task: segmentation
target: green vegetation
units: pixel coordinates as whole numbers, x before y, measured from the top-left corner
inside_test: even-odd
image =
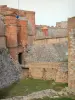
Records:
[[[10,97],[17,96],[24,96],[33,92],[39,91],[47,89],[53,89],[57,91],[59,91],[68,85],[66,84],[56,83],[52,80],[46,80],[32,79],[25,79],[21,80],[19,82],[15,83],[8,87],[1,90],[0,91],[0,98]]]

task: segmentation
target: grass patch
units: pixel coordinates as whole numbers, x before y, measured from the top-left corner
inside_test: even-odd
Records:
[[[68,84],[66,83],[56,83],[54,82],[53,86],[52,84],[52,89],[57,90],[55,91],[60,91],[64,88],[68,86]]]
[[[24,96],[29,94],[33,92],[39,91],[47,89],[53,89],[58,91],[62,89],[68,85],[66,84],[56,83],[52,80],[46,80],[32,79],[25,79],[21,80],[19,82],[15,83],[8,87],[1,90],[0,91],[0,98],[10,97],[17,96]]]

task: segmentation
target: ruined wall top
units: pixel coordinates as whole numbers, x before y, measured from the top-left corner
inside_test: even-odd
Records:
[[[27,11],[14,8],[7,7],[7,5],[0,5],[0,14],[5,15],[17,15],[18,14],[23,17],[24,16],[27,14],[35,14],[35,12],[33,11]]]
[[[45,39],[45,38],[64,38],[64,37],[68,37],[68,32],[67,32],[67,28],[54,27],[52,26],[53,27],[45,26],[45,25],[41,25],[39,26],[39,25],[36,25],[36,39]],[[45,36],[44,31],[43,31],[45,29],[45,32],[47,32],[48,33],[47,36]],[[42,29],[43,29],[43,30]]]
[[[56,22],[56,27],[63,28],[67,28],[68,26],[68,22],[67,21],[64,21],[60,22]]]

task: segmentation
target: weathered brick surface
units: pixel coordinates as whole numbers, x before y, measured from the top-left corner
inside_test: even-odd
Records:
[[[6,35],[11,34],[17,34],[17,26],[15,25],[6,25],[6,31],[5,29]]]
[[[41,27],[37,27],[39,28],[36,28],[36,39],[40,39],[49,38],[60,38],[67,37],[68,36],[68,32],[66,28],[62,28],[52,27],[48,27],[48,35],[46,36],[42,30]]]
[[[68,82],[69,88],[71,88],[75,90],[75,39],[74,34],[75,36],[75,30],[72,30],[72,32],[70,32],[69,37],[70,35],[69,40],[69,44],[70,42],[69,47],[69,62],[68,66],[69,64],[68,68],[69,66],[68,71],[69,71],[68,74],[69,72],[68,78]]]
[[[7,5],[0,5],[0,12],[5,12],[7,9]]]
[[[5,16],[4,19],[4,23],[7,25],[11,25],[12,24],[16,25],[17,24],[17,20],[15,16],[10,16],[12,15],[9,16]]]
[[[68,21],[68,26],[69,40],[69,46],[68,44],[69,50],[69,58],[68,61],[69,59],[68,66],[68,84],[69,88],[70,88],[75,91],[75,17],[71,18],[69,18]]]
[[[2,17],[0,17],[0,48],[6,48],[6,43],[5,30],[5,26],[2,20]]]
[[[28,45],[32,45],[34,41],[32,40],[34,40],[34,36],[28,36]]]
[[[7,43],[7,47],[14,47],[18,46],[17,39],[17,34],[8,34],[10,35],[6,35]]]
[[[0,37],[0,48],[6,48],[6,37]]]
[[[28,20],[29,20],[32,25],[32,35],[35,35],[35,13],[33,12],[26,12],[26,16]]]
[[[19,23],[19,21],[17,21],[17,18],[16,17],[18,14],[20,17],[23,17],[27,19],[28,22],[28,30],[30,31],[28,33],[29,35],[35,35],[35,12],[32,11],[18,10],[18,9],[10,8],[5,5],[0,7],[2,9],[0,10],[1,15],[5,15],[5,17],[4,17],[4,22],[6,25],[11,25],[11,24],[14,24],[17,25],[17,24],[22,24],[23,23],[23,26],[25,22],[23,22],[21,23],[21,20],[20,23]],[[27,41],[27,36],[25,36],[26,37],[25,39]],[[3,11],[3,12],[2,11]],[[18,23],[17,22],[18,22]],[[34,38],[33,39],[34,39]]]
[[[40,79],[42,79],[51,80],[51,79],[56,81],[57,82],[67,83],[68,81],[68,67],[67,63],[61,62],[57,63],[59,62],[54,63],[54,62],[52,63],[48,62],[50,63],[44,62],[40,63],[30,63],[29,66],[29,73],[30,77],[37,79],[35,78]]]
[[[75,28],[75,17],[71,17],[73,18],[69,18],[68,21],[68,31],[70,32],[72,31],[70,30]]]
[[[68,42],[68,37],[64,37],[66,38],[57,38],[49,39],[51,38],[41,39],[36,39],[34,42],[33,40],[33,44],[39,44],[40,46],[41,42],[43,44],[51,44],[62,43],[63,45],[64,42]]]
[[[27,21],[23,20],[19,20],[18,23],[20,30],[19,29],[18,33],[17,37],[18,35],[18,40],[19,44],[23,46],[24,48],[26,44],[27,46],[28,36],[27,23]]]
[[[4,36],[5,34],[5,27],[1,17],[0,18],[0,36]]]
[[[68,22],[66,21],[61,21],[63,22],[58,22],[56,23],[56,27],[63,28],[67,28],[68,26]]]
[[[17,47],[13,48],[8,48],[9,50],[9,52],[12,57],[15,61],[18,61],[18,54]]]

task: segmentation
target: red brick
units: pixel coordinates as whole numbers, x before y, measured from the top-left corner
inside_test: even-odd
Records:
[[[18,35],[18,43],[22,45],[23,46],[27,45],[27,21],[21,20],[19,20],[19,26],[20,24]]]
[[[12,58],[16,61],[18,61],[18,55],[17,48],[9,48],[9,51]]]
[[[17,34],[10,34],[6,36],[7,42],[7,47],[14,47],[18,46],[17,39]]]
[[[19,26],[27,26],[27,21],[23,20],[20,20],[17,22]]]
[[[6,25],[6,34],[17,34],[17,26],[15,25]]]
[[[7,25],[13,24],[17,24],[17,20],[15,16],[5,16],[4,23]]]

